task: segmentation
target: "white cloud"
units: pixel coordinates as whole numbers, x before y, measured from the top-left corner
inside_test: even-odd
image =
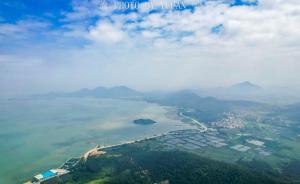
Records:
[[[141,33],[143,37],[148,38],[156,38],[161,36],[159,32],[151,31],[144,31]]]
[[[170,11],[166,10],[151,14],[144,13],[145,10],[131,15],[121,14],[110,16],[109,27],[111,31],[99,31],[98,26],[91,28],[89,34],[95,30],[98,35],[117,32],[124,36],[115,43],[121,42],[125,44],[122,48],[123,52],[115,56],[108,56],[113,63],[108,64],[102,74],[111,83],[120,83],[147,89],[171,89],[187,87],[204,86],[228,84],[244,80],[251,80],[268,85],[291,85],[289,78],[299,76],[294,69],[300,67],[299,59],[300,41],[300,24],[299,1],[289,0],[261,0],[258,6],[239,6],[231,7],[227,4],[212,2],[205,6],[199,6],[193,11],[186,10],[182,11]],[[225,27],[220,34],[211,33],[212,28],[221,24]],[[96,42],[103,42],[104,36],[100,39],[90,38]],[[112,44],[109,49],[117,49]],[[274,73],[279,74],[274,77]],[[96,47],[91,49],[100,49]]]
[[[111,23],[107,22],[99,22],[97,26],[92,28],[88,34],[88,38],[95,40],[99,42],[112,43],[117,43],[125,39],[126,36],[124,32],[119,28],[115,25]]]
[[[163,36],[166,42],[173,44],[174,40],[183,41],[178,44],[193,44],[196,46],[220,45],[222,47],[225,45],[240,45],[247,46],[255,44],[268,44],[271,42],[279,47],[283,44],[289,45],[289,41],[293,43],[300,38],[300,6],[299,2],[291,0],[287,1],[278,0],[274,1],[266,0],[261,0],[259,6],[241,6],[231,7],[226,4],[212,2],[205,6],[200,6],[196,8],[194,12],[188,10],[182,11],[170,11],[166,10],[158,13],[148,14],[136,14],[132,17],[125,15],[112,16],[114,24],[109,25],[110,29],[116,25],[119,33],[131,35],[131,39],[128,39],[129,42],[140,41],[144,42],[146,38],[150,43],[156,43],[155,38]],[[225,28],[221,35],[216,35],[211,32],[212,27],[222,24]],[[136,20],[140,19],[141,21],[129,24],[125,24],[126,20]],[[95,26],[95,30],[91,29],[89,33],[97,31],[100,28]],[[142,27],[143,31],[137,31]],[[116,33],[115,30],[111,32]],[[122,39],[116,39],[119,41]]]
[[[42,30],[46,30],[49,26],[49,23],[47,22],[35,20],[31,20],[30,19],[26,20],[22,20],[18,21],[15,23],[0,23],[0,39],[8,39],[8,38],[12,40],[15,39],[20,39],[27,38],[27,39],[32,35],[33,35],[38,32],[42,32]]]
[[[225,85],[245,80],[250,80],[263,85],[300,86],[299,62],[300,54],[300,0],[260,0],[258,6],[239,6],[233,7],[213,1],[206,6],[199,6],[193,11],[186,10],[182,11],[170,11],[166,10],[150,14],[145,13],[145,10],[128,14],[112,14],[111,10],[103,12],[96,8],[90,14],[87,8],[76,8],[78,15],[69,15],[69,22],[64,26],[68,28],[60,38],[64,39],[65,35],[74,39],[86,39],[90,41],[82,47],[75,49],[70,46],[63,50],[52,48],[39,52],[33,49],[30,53],[33,58],[23,61],[32,64],[28,65],[26,70],[22,70],[14,64],[9,64],[0,60],[3,69],[0,75],[0,83],[7,88],[16,89],[10,86],[24,80],[31,81],[27,86],[36,89],[41,88],[49,90],[68,88],[72,89],[102,85],[110,86],[124,84],[134,88],[150,90],[155,89],[175,89],[192,87]],[[0,32],[19,34],[24,30],[30,31],[29,27],[20,26],[2,25],[8,27],[3,27]],[[87,27],[83,19],[87,19],[91,16],[97,16],[98,20]],[[211,29],[221,23],[225,28],[218,34],[212,33]],[[21,91],[25,85],[19,84],[19,89],[14,91]],[[24,57],[19,55],[18,62],[22,61]],[[52,49],[51,57],[47,53]],[[3,57],[5,61],[8,61],[7,57]],[[89,5],[75,5],[79,6],[91,6]],[[41,61],[37,65],[36,60]]]

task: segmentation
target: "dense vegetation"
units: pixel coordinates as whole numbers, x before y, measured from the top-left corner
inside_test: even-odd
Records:
[[[233,184],[255,184],[263,183],[267,184],[278,183],[283,183],[277,178],[272,178],[271,176],[254,171],[240,166],[228,164],[207,159],[191,153],[176,151],[157,151],[149,149],[145,146],[128,145],[112,150],[108,150],[106,154],[99,157],[93,157],[88,159],[83,170],[77,174],[77,179],[70,183],[102,183],[115,184],[119,183],[138,184],[158,183],[164,181],[168,181],[169,183],[190,184],[199,184],[203,183],[218,184],[224,184],[228,183]]]
[[[142,125],[149,125],[158,123],[150,119],[137,119],[133,121],[135,123],[133,124]]]

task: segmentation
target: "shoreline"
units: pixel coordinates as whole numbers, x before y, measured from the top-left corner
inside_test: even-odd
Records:
[[[102,146],[98,145],[91,149],[83,153],[81,156],[77,157],[71,157],[68,159],[57,168],[53,169],[51,169],[45,173],[51,172],[55,170],[64,170],[64,173],[62,174],[69,174],[73,172],[72,170],[76,169],[76,168],[80,163],[84,162],[91,156],[104,154],[105,153],[105,149],[123,146],[125,145],[137,143],[143,141],[154,139],[163,136],[167,135],[171,132],[165,132],[167,133],[162,133],[157,135],[149,136],[151,137],[142,138],[130,141],[127,141],[123,143],[115,144],[104,146]],[[34,178],[39,177],[41,177],[42,174],[38,174],[34,176],[33,179],[25,182],[23,183],[26,184],[38,184],[42,181],[33,181]],[[67,169],[66,166],[70,161],[71,160],[75,160],[75,161],[72,166],[67,166]],[[50,177],[45,178],[45,180],[51,179],[55,177],[59,177],[61,175],[55,175]]]
[[[127,141],[123,143],[115,144],[105,146],[101,146],[97,149],[102,149],[111,148],[124,145],[131,144],[139,142],[156,138],[167,135],[173,131],[169,131],[164,133],[159,134],[144,138],[134,140],[130,141]],[[196,120],[195,119],[185,115],[181,112],[179,112],[179,116],[184,118],[189,119],[194,123],[201,132],[205,132],[208,131],[208,128],[202,123]],[[92,152],[98,145],[97,146],[89,150],[83,154],[83,156],[89,152]]]
[[[173,132],[174,131],[168,131],[168,132],[157,134],[148,137],[136,139],[134,140],[126,141],[122,143],[117,144],[113,144],[105,146],[97,145],[91,149],[88,150],[78,157],[71,157],[68,159],[57,168],[58,169],[64,169],[68,172],[71,172],[72,168],[77,166],[75,165],[69,168],[67,167],[66,169],[65,165],[68,164],[69,161],[73,159],[77,159],[78,161],[76,164],[82,161],[86,161],[90,156],[95,155],[100,155],[105,153],[105,149],[123,146],[125,145],[137,143],[165,136]],[[208,130],[207,127],[198,121],[190,117],[185,115],[181,112],[179,112],[179,117],[183,118],[188,119],[198,128],[195,129],[197,129],[203,133],[207,131]],[[33,184],[40,183],[38,182],[33,182]]]
[[[167,135],[171,132],[170,131],[165,133],[164,133],[156,135],[155,135],[148,137],[134,140],[130,141],[127,141],[123,143],[109,145],[105,146],[101,146],[97,145],[97,146],[89,150],[82,155],[81,158],[88,158],[89,154],[91,154],[96,149],[100,150],[104,150],[108,148],[112,148],[126,145],[131,144],[132,144],[144,141],[153,139]]]

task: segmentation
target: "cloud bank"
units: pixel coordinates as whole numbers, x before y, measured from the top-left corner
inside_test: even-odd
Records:
[[[0,83],[2,87],[1,94],[22,93],[28,93],[53,90],[69,90],[84,87],[93,87],[99,85],[126,85],[143,90],[172,90],[177,89],[207,87],[228,85],[240,81],[249,80],[265,86],[284,86],[295,88],[300,85],[298,68],[300,68],[300,2],[296,0],[279,0],[193,1],[179,1],[180,6],[160,6],[174,3],[174,1],[154,1],[140,2],[138,7],[118,9],[112,6],[104,6],[102,1],[71,1],[71,10],[61,10],[60,14],[53,18],[40,18],[34,17],[18,20],[14,22],[1,21],[0,26],[1,53],[0,58]],[[145,3],[152,3],[150,7]]]

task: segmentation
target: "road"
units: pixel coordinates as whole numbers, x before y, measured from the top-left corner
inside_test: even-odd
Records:
[[[201,131],[202,132],[206,132],[208,129],[204,124],[200,122],[195,119],[185,115],[181,112],[179,112],[179,116],[180,116],[187,119],[191,120],[193,124],[195,124]]]

